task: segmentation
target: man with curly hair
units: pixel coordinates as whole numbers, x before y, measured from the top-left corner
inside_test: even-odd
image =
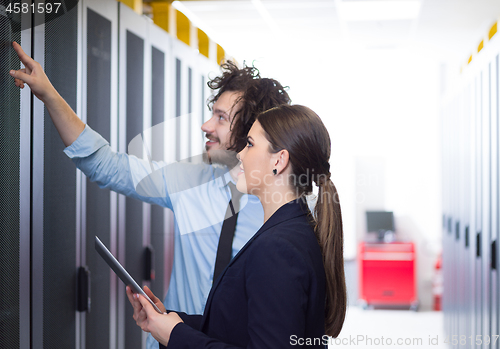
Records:
[[[228,203],[232,195],[229,186],[236,182],[234,177],[238,171],[236,153],[242,150],[247,143],[246,136],[258,113],[279,105],[290,103],[289,97],[283,86],[276,80],[261,77],[257,68],[245,66],[241,70],[231,61],[221,65],[222,74],[208,82],[208,87],[217,92],[208,102],[213,116],[201,126],[206,135],[206,163],[176,163],[165,166],[161,163],[151,163],[127,154],[115,153],[100,135],[82,122],[51,84],[40,65],[24,53],[18,43],[13,43],[14,48],[27,69],[11,72],[17,86],[23,88],[26,82],[34,93],[45,105],[66,147],[65,152],[90,180],[95,182],[102,188],[108,188],[124,195],[171,209],[174,213],[175,226],[174,262],[165,304],[167,309],[193,314],[202,314],[213,281],[219,240],[223,223],[227,219]],[[238,200],[240,205],[230,249],[232,258],[264,222],[262,207],[256,196],[244,195]],[[153,341],[148,340],[148,348],[152,348]],[[144,186],[138,192],[139,182]],[[148,177],[154,177],[148,185]],[[155,171],[151,176],[151,165]]]

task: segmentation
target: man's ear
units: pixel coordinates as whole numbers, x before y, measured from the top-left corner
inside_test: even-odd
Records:
[[[277,174],[279,174],[286,170],[287,167],[288,169],[289,159],[289,152],[285,149],[284,149],[274,154],[274,165],[273,169],[277,169]]]

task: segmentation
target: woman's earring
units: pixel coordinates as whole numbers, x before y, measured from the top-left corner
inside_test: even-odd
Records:
[[[277,175],[277,169],[273,169],[273,174],[276,175]]]

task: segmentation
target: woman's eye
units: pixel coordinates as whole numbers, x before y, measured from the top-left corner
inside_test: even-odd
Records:
[[[249,142],[251,141],[247,141],[247,147],[249,147],[253,146],[252,143]]]

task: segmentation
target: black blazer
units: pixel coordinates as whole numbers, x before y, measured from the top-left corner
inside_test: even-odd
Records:
[[[320,247],[308,219],[309,208],[300,199],[288,203],[277,210],[231,261],[229,265],[215,282],[208,297],[203,316],[179,314],[184,322],[175,326],[171,334],[168,348],[252,348],[261,349],[298,348],[302,342],[317,344],[307,348],[325,348],[325,275]]]

